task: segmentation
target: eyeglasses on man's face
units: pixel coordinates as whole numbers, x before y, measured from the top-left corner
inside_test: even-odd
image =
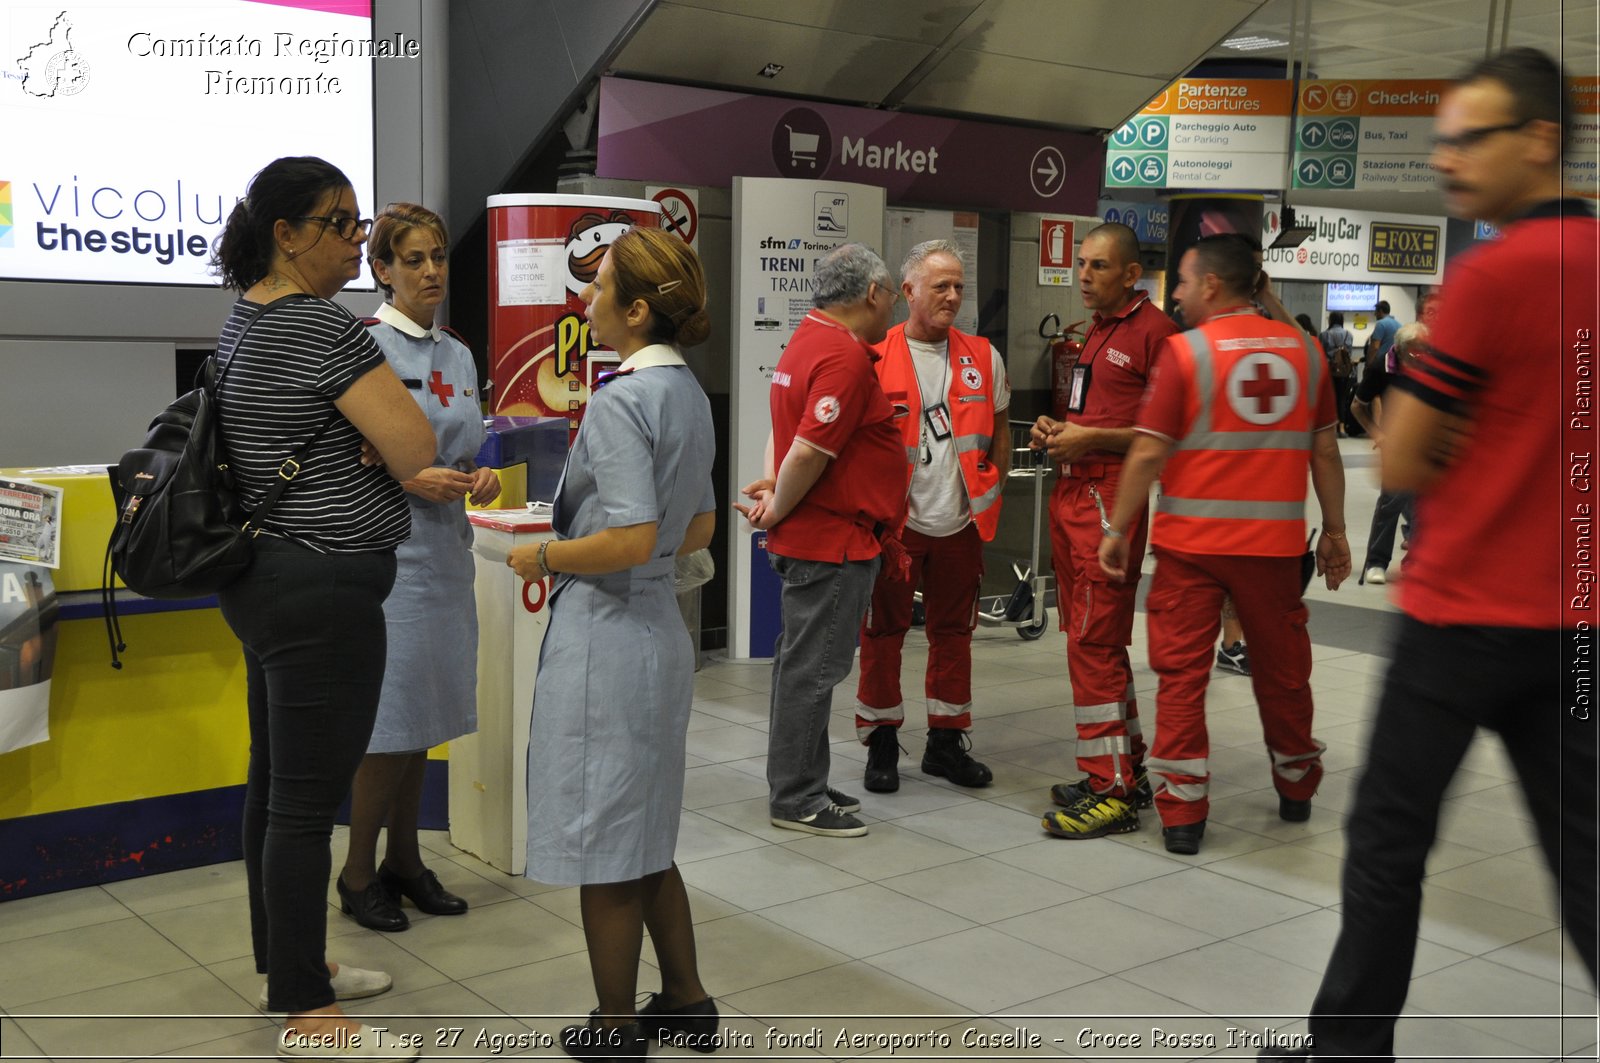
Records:
[[[325,228],[332,229],[340,238],[348,241],[354,239],[358,231],[364,235],[369,232],[373,223],[373,219],[367,218],[319,216],[301,216],[296,220],[305,221],[318,221],[323,223]]]
[[[1470,151],[1493,135],[1504,132],[1521,130],[1528,125],[1531,119],[1526,119],[1521,121],[1467,129],[1452,135],[1434,137],[1432,143],[1434,150],[1448,150],[1460,152]]]

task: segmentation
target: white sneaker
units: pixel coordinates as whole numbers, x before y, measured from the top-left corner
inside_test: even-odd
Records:
[[[392,988],[393,978],[386,972],[372,971],[341,964],[338,972],[330,981],[337,1001],[365,998],[381,994]],[[264,984],[258,998],[258,1008],[263,1011],[269,1011],[268,987]]]
[[[1386,569],[1377,566],[1373,566],[1366,569],[1363,579],[1364,583],[1371,584],[1382,585],[1386,583]]]
[[[277,1053],[279,1059],[363,1060],[369,1063],[409,1063],[420,1058],[420,1049],[406,1046],[395,1032],[387,1030],[381,1034],[362,1023],[354,1029],[319,1035],[292,1032],[287,1028],[279,1035]]]

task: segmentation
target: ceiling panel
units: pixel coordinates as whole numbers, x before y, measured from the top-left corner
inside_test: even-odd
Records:
[[[976,9],[982,6],[983,0],[919,0],[909,3],[904,0],[881,0],[865,3],[860,0],[665,0],[661,8],[678,6],[729,15],[749,16],[792,25],[843,30],[860,35],[934,45],[944,41]]]
[[[1146,77],[959,50],[945,57],[904,100],[906,108],[992,116],[1084,129],[1110,129],[1117,126],[1168,84],[1168,77]]]
[[[657,9],[611,64],[612,72],[650,79],[697,82],[729,89],[819,97],[854,103],[877,104],[930,53],[927,46],[864,36],[839,29],[821,29],[668,3]],[[763,78],[758,72],[769,61],[784,66],[776,78]]]
[[[960,49],[1061,64],[1081,63],[1092,56],[1095,64],[1138,75],[1169,76],[1193,64],[1211,43],[1221,39],[1260,8],[1263,0],[1214,0],[1210,3],[1185,6],[1182,33],[1152,32],[1172,15],[1171,0],[1028,0],[992,0],[983,6],[975,29],[959,43]]]

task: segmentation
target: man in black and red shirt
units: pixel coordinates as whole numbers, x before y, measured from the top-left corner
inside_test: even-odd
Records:
[[[1547,862],[1558,877],[1565,928],[1593,979],[1596,969],[1596,724],[1592,681],[1597,617],[1593,578],[1595,413],[1588,397],[1600,320],[1600,229],[1585,202],[1562,198],[1562,160],[1571,106],[1559,65],[1535,50],[1519,48],[1480,62],[1447,94],[1438,109],[1434,158],[1452,214],[1502,225],[1503,237],[1457,258],[1446,278],[1428,348],[1389,391],[1381,456],[1384,490],[1416,490],[1421,527],[1398,599],[1404,615],[1372,731],[1367,764],[1348,819],[1340,933],[1311,1013],[1309,1047],[1264,1049],[1261,1058],[1393,1060],[1394,1024],[1408,993],[1426,863],[1447,786],[1480,725],[1498,733],[1515,768]],[[1561,1012],[1561,986],[1552,984],[1547,1011]],[[1558,1021],[1544,1055],[1562,1055]],[[1412,1050],[1425,1052],[1424,1032]]]

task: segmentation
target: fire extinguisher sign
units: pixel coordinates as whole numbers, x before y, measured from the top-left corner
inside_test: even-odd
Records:
[[[1070,219],[1045,216],[1040,221],[1039,285],[1044,287],[1071,286],[1073,274],[1073,223]]]

